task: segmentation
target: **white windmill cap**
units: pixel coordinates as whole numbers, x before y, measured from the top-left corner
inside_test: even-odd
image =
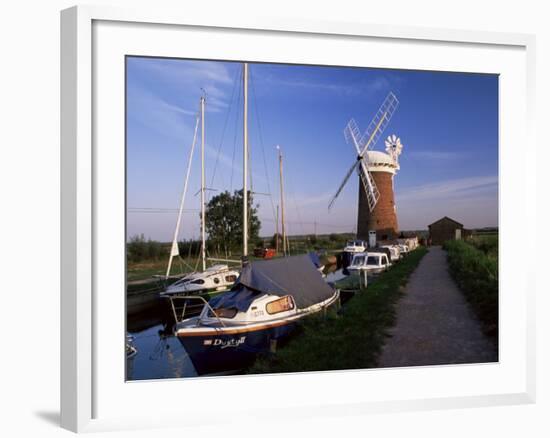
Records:
[[[367,151],[368,157],[368,166],[369,170],[374,171],[384,171],[388,172],[395,173],[395,170],[399,169],[399,166],[389,154],[381,151],[370,150]]]

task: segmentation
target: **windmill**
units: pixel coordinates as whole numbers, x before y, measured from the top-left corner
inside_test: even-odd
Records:
[[[396,164],[398,164],[398,158],[402,151],[403,146],[401,142],[400,138],[394,134],[387,137],[385,141],[386,150],[389,155],[393,158]]]
[[[397,222],[393,192],[393,177],[399,168],[398,158],[402,150],[401,140],[393,134],[385,140],[387,153],[372,150],[388,125],[398,106],[399,102],[394,93],[390,92],[385,99],[363,134],[354,119],[351,119],[344,130],[346,141],[353,144],[357,152],[356,161],[352,164],[339,188],[329,204],[329,210],[333,205],[355,170],[359,176],[359,203],[357,237],[361,239],[368,239],[368,230],[376,230],[379,239],[387,240],[397,233]]]

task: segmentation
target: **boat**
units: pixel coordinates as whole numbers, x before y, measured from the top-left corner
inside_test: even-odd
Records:
[[[390,259],[391,263],[394,263],[398,261],[402,258],[400,247],[397,245],[382,245],[381,248],[386,248],[390,250]]]
[[[346,269],[352,274],[359,274],[365,272],[368,274],[378,274],[388,269],[391,265],[390,260],[385,252],[368,252],[355,254],[350,265]]]
[[[228,265],[222,265],[218,264],[208,267],[204,272],[195,272],[187,275],[168,286],[164,291],[160,292],[160,297],[170,297],[185,296],[189,294],[194,294],[218,292],[223,292],[228,290],[233,286],[239,275],[238,270],[230,269]]]
[[[339,302],[339,290],[326,283],[308,254],[274,259],[253,261],[244,265],[240,276],[231,291],[211,299],[204,307],[199,316],[188,318],[176,323],[174,333],[182,344],[200,375],[239,370],[251,364],[259,353],[269,352],[276,342],[288,336],[299,321],[305,317],[322,311]],[[187,297],[196,299],[201,297]]]
[[[409,248],[408,245],[404,244],[398,244],[400,251],[400,255],[401,253],[402,257],[406,256],[409,252]]]
[[[311,261],[314,265],[320,274],[325,278],[325,276],[324,272],[325,266],[321,261],[319,255],[315,252],[309,252],[308,255],[309,256]]]
[[[126,357],[128,359],[133,358],[137,353],[137,349],[134,344],[134,337],[128,333],[126,335],[126,341],[125,345]]]
[[[366,251],[367,247],[368,246],[366,242],[362,240],[351,240],[347,242],[345,247],[343,251],[349,253],[361,253]]]

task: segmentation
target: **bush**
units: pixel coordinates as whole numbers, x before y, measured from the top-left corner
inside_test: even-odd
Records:
[[[447,252],[450,272],[460,288],[464,293],[468,301],[483,324],[485,332],[496,341],[498,337],[498,238],[496,242],[492,240],[483,242],[470,244],[459,240],[445,242],[443,247]]]
[[[146,240],[143,234],[133,236],[127,244],[127,259],[131,262],[140,262],[146,260],[158,260],[163,254],[161,243],[150,239]]]

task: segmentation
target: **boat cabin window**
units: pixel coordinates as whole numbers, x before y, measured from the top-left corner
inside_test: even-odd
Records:
[[[365,256],[358,256],[354,257],[352,264],[355,266],[359,266],[363,265],[365,260]]]
[[[237,276],[235,275],[229,275],[225,277],[226,282],[235,282],[237,278]]]
[[[266,309],[269,314],[274,314],[285,311],[291,310],[294,308],[294,304],[293,300],[291,296],[286,296],[271,302],[266,305]]]
[[[376,266],[380,265],[379,264],[379,258],[375,256],[368,256],[367,261],[367,265]]]
[[[386,257],[381,257],[381,263],[382,265],[386,265],[387,261]]]
[[[211,316],[215,316],[221,318],[234,318],[237,313],[237,309],[235,308],[220,308],[218,309],[214,309],[214,314],[212,315],[211,311],[209,316]]]
[[[203,279],[198,279],[191,282],[193,284],[203,284],[205,283]]]
[[[215,284],[219,284],[220,283],[220,279],[217,277],[215,277],[214,276],[213,281]]]

